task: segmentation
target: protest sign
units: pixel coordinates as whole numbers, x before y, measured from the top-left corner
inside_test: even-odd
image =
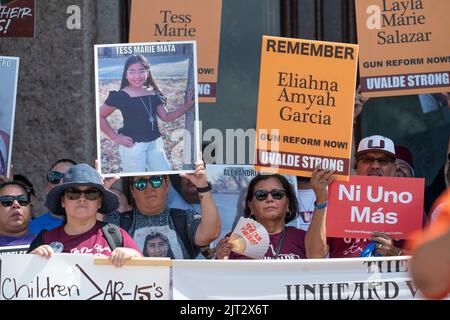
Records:
[[[389,96],[444,92],[449,91],[450,87],[450,45],[447,28],[442,26],[448,19],[448,13],[450,9],[450,2],[439,0],[420,0],[402,1],[380,0],[355,0],[356,10],[358,41],[360,48],[360,62],[361,91],[364,96],[369,97]]]
[[[196,51],[194,42],[169,42],[95,45],[95,55],[97,118],[97,148],[101,173],[107,177],[118,176],[156,175],[184,172],[193,172],[195,159],[199,152],[198,104],[195,73],[189,78],[189,65],[196,66]]]
[[[256,136],[256,156],[255,169],[267,172],[274,172],[309,177],[316,166],[335,170],[338,179],[347,180],[350,169],[355,87],[358,50],[357,45],[263,36]]]
[[[150,263],[143,266],[138,263],[134,265],[125,265],[120,268],[116,268],[109,263],[94,264],[94,260],[99,258],[92,255],[56,254],[49,259],[34,255],[2,255],[1,262],[0,300],[44,300],[48,299],[63,300],[169,300],[170,261],[160,259],[158,265],[148,257],[137,260]]]
[[[173,264],[173,296],[175,300],[206,300],[210,299],[233,300],[392,300],[423,299],[422,295],[413,282],[408,271],[409,257],[384,257],[380,258],[317,259],[309,260],[263,260],[244,260],[240,261],[232,260],[224,261],[216,260],[200,261],[176,260]],[[223,310],[229,317],[237,310]]]
[[[35,0],[2,0],[0,3],[0,37],[29,37],[34,38],[35,12]]]
[[[198,80],[199,102],[215,102],[216,98],[220,36],[221,14],[222,0],[198,0],[190,2],[188,6],[185,0],[153,0],[150,2],[146,0],[132,0],[129,42],[164,41],[173,41],[196,40],[198,51]]]
[[[12,246],[0,247],[0,257],[1,255],[14,254],[26,254],[27,251],[29,247],[29,245],[22,245],[18,246]]]
[[[421,229],[423,217],[424,183],[424,178],[399,178],[381,177],[351,176],[349,182],[333,182],[329,188],[329,197],[327,213],[327,237],[367,238],[371,236],[373,232],[382,232],[394,239],[405,239],[410,237],[413,232]]]
[[[9,176],[10,172],[11,157],[13,136],[17,89],[19,62],[19,57],[10,57],[0,56],[0,175]]]

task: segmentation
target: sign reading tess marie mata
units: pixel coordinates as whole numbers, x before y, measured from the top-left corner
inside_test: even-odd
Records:
[[[222,0],[198,0],[187,2],[184,0],[132,0],[129,42],[165,41],[174,41],[196,40],[198,51],[198,86],[200,102],[215,102],[217,85],[220,36]]]
[[[17,89],[19,65],[19,57],[10,57],[0,56],[0,174],[9,177],[10,173],[10,168],[13,136]]]
[[[379,177],[351,176],[349,182],[333,182],[329,188],[329,199],[327,213],[327,237],[368,238],[374,232],[382,232],[394,239],[408,239],[413,232],[421,229],[423,217],[424,183],[424,178],[399,178]]]
[[[35,11],[35,0],[0,0],[0,37],[34,37]]]
[[[256,157],[255,170],[288,174],[309,177],[316,166],[335,170],[338,179],[347,180],[350,169],[355,87],[358,52],[358,45],[263,36],[259,90],[256,138]]]
[[[36,255],[1,255],[0,300],[101,300],[169,300],[170,267],[164,265],[158,266],[149,266],[125,265],[120,268],[109,265],[98,265],[94,264],[95,255],[56,254],[48,260]]]
[[[196,45],[194,41],[174,42],[166,42],[95,45],[95,60],[97,115],[97,147],[101,173],[107,177],[118,176],[158,175],[185,172],[193,172],[196,156],[200,153],[198,119],[197,79],[196,68]]]
[[[226,261],[216,260],[201,261],[197,260],[173,260],[173,296],[175,300],[207,300],[211,299],[232,300],[391,300],[422,299],[423,297],[413,283],[408,270],[409,257],[377,258],[317,259],[256,261],[252,260],[239,261],[231,260]],[[240,313],[236,308],[226,310],[221,310],[229,316]],[[264,302],[259,306],[263,309]]]
[[[368,97],[404,95],[450,91],[450,44],[447,23],[450,10],[450,1],[434,0],[406,0],[402,1],[382,0],[355,0],[356,8],[358,42],[360,46],[360,62],[361,92]]]

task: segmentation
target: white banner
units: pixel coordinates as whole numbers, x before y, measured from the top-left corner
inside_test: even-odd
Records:
[[[241,260],[191,261],[181,260],[173,261],[173,298],[182,300],[187,299],[215,299],[288,300],[370,300],[419,299],[423,298],[413,283],[408,272],[408,263],[409,257],[396,257],[394,258],[362,258],[340,259],[283,260],[263,261],[265,260],[245,261]]]
[[[36,255],[2,255],[0,262],[1,267],[0,286],[0,300],[45,300],[49,299],[58,300],[169,300],[170,267],[161,262],[160,266],[125,265],[118,269],[104,260],[99,263],[107,263],[107,265],[97,265],[94,260],[99,258],[92,255],[57,254],[48,260]],[[144,264],[149,258],[139,259]]]

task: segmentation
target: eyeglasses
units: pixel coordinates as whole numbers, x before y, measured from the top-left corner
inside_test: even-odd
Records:
[[[267,199],[269,194],[270,193],[273,199],[279,200],[283,198],[286,193],[286,191],[282,189],[274,189],[270,191],[270,192],[266,190],[256,190],[254,193],[255,198],[259,201],[263,201]]]
[[[65,174],[57,171],[49,171],[47,174],[47,181],[52,184],[57,184],[60,182],[64,175]]]
[[[2,206],[7,207],[11,207],[15,200],[16,201],[18,202],[20,206],[28,206],[30,203],[30,201],[27,195],[23,195],[15,196],[6,195],[4,196],[0,196],[0,202]]]
[[[357,161],[362,161],[364,164],[369,165],[376,161],[382,166],[385,166],[391,163],[393,163],[393,160],[390,158],[376,158],[368,157],[364,157],[362,158],[361,158]]]
[[[147,186],[147,182],[149,182],[152,188],[160,188],[164,179],[163,176],[152,176],[149,178],[139,178],[133,182],[133,187],[140,191],[141,191],[145,190]]]
[[[80,199],[82,193],[83,194],[84,194],[85,199],[93,201],[99,199],[100,195],[100,191],[97,189],[93,188],[85,190],[82,190],[73,188],[69,188],[65,190],[65,194],[68,199],[71,200],[76,200]]]

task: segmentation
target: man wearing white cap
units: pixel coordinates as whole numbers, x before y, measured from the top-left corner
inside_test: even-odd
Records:
[[[344,258],[359,257],[369,242],[365,239],[337,238],[326,238],[326,200],[319,203],[318,199],[315,212],[305,238],[306,253],[308,258],[324,258],[329,254],[329,258]],[[357,175],[367,176],[394,177],[396,172],[395,162],[396,158],[394,144],[391,139],[378,135],[363,138],[359,144],[356,156],[356,171]],[[376,253],[383,256],[397,256],[402,254],[402,249],[396,246],[392,239],[384,234],[375,232],[368,240],[376,242]],[[312,186],[320,189],[321,199],[328,199],[328,191],[326,187],[334,180],[333,175],[333,171],[327,170],[321,170],[315,179],[311,179]]]

